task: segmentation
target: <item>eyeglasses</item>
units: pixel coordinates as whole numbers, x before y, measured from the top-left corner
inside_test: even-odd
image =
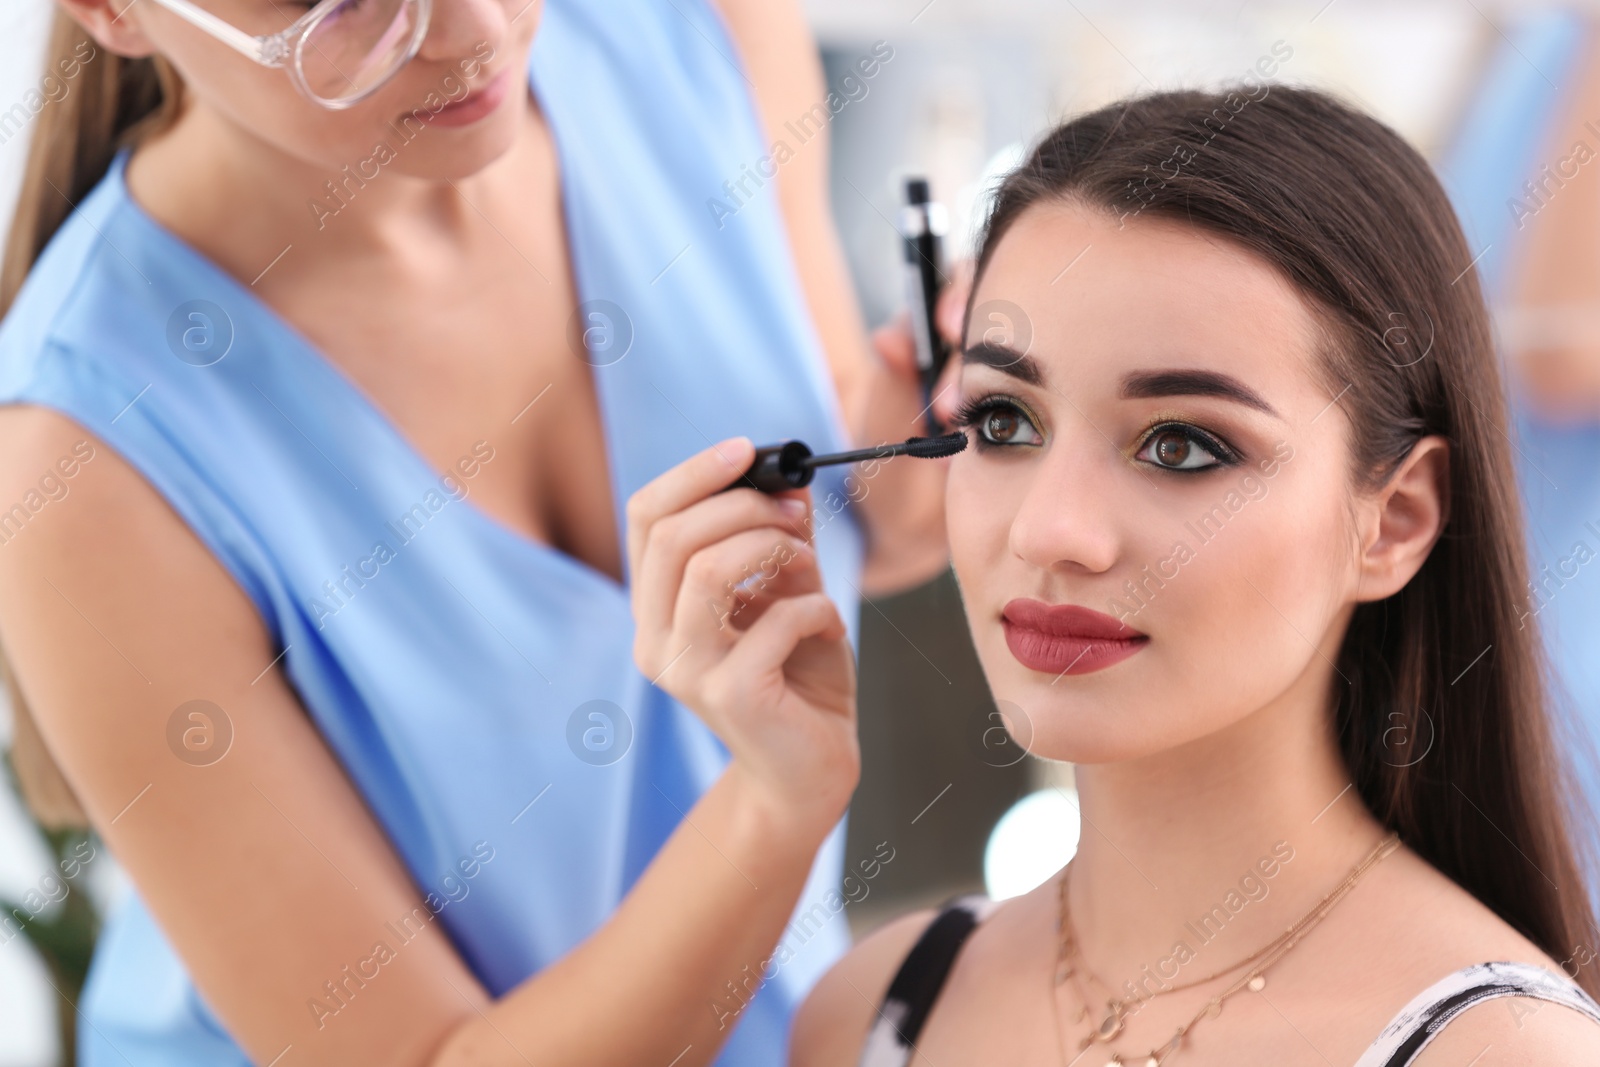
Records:
[[[284,30],[275,34],[258,36],[247,33],[188,0],[155,0],[158,4],[267,68],[287,67],[292,82],[303,95],[323,107],[336,110],[348,108],[378,90],[416,54],[425,36],[430,18],[432,0],[321,0]]]

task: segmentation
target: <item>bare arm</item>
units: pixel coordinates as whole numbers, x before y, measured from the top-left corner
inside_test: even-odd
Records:
[[[291,1064],[561,1064],[707,1063],[728,1033],[709,1005],[745,965],[767,957],[793,907],[817,847],[841,812],[854,782],[854,767],[841,760],[813,805],[780,803],[763,766],[739,759],[690,812],[609,922],[573,952],[496,1001],[486,993],[435,923],[427,923],[335,1017],[319,1019],[308,1003],[385,938],[385,923],[426,911],[421,894],[287,683],[252,602],[163,498],[114,451],[70,419],[41,407],[0,408],[0,502],[18,502],[61,457],[93,451],[55,499],[0,548],[0,637],[50,750],[210,1004],[253,1061],[268,1064],[292,1046]],[[184,762],[168,744],[168,724],[178,705],[199,698],[222,707],[236,732],[226,756],[206,767]],[[770,503],[751,491],[720,513],[720,529],[746,529],[768,522]],[[689,537],[634,573],[699,571],[695,550],[712,542]],[[617,1005],[626,1005],[628,1026],[615,1025]],[[768,649],[783,663],[782,636]]]

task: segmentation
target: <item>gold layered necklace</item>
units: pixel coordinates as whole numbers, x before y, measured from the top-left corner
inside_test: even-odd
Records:
[[[1094,1044],[1104,1045],[1111,1056],[1106,1067],[1162,1067],[1182,1046],[1186,1035],[1201,1019],[1220,1015],[1224,1000],[1245,989],[1258,993],[1266,987],[1265,970],[1288,953],[1354,886],[1361,875],[1400,845],[1398,835],[1389,833],[1320,902],[1267,945],[1229,967],[1196,980],[1159,989],[1142,997],[1117,997],[1083,964],[1070,916],[1067,891],[1071,862],[1059,881],[1057,964],[1050,993],[1058,1050],[1063,1067],[1068,1063],[1057,990],[1070,981],[1081,1007],[1075,1019],[1080,1022],[1090,1019],[1089,997],[1080,981],[1085,977],[1107,992],[1105,1012],[1097,1026],[1079,1041],[1079,1058]],[[1247,972],[1207,1002],[1192,1018],[1177,1027],[1169,1041],[1149,1051],[1143,1059],[1127,1057],[1110,1044],[1122,1031],[1132,1006],[1144,999],[1198,986],[1248,967]]]

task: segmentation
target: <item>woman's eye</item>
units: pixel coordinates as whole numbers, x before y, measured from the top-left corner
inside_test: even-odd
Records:
[[[988,443],[996,444],[1038,443],[1039,435],[1025,415],[1019,410],[1008,405],[992,407],[976,423],[980,434]]]
[[[1232,453],[1213,439],[1192,427],[1175,424],[1154,428],[1136,457],[1162,469],[1178,471],[1195,471],[1231,465],[1233,461]]]
[[[996,397],[990,397],[964,404],[955,415],[953,422],[954,427],[972,426],[976,428],[978,447],[984,447],[1041,443],[1043,439],[1027,416],[1015,404]]]

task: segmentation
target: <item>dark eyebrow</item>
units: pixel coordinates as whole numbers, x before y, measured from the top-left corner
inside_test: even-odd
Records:
[[[1259,410],[1281,420],[1282,416],[1258,393],[1237,379],[1225,373],[1201,370],[1173,369],[1169,370],[1130,372],[1123,377],[1120,395],[1125,399],[1177,396],[1212,396],[1231,400]],[[988,366],[1031,385],[1042,386],[1044,381],[1043,368],[1035,358],[1005,345],[982,341],[965,349],[962,356],[964,364],[976,363]]]
[[[1123,377],[1121,392],[1122,398],[1149,398],[1171,396],[1213,396],[1231,400],[1259,410],[1281,420],[1282,416],[1259,394],[1237,379],[1224,373],[1201,370],[1162,370],[1130,372]]]
[[[1032,385],[1039,386],[1043,384],[1043,372],[1037,360],[1026,354],[1004,345],[987,342],[982,342],[965,348],[962,354],[962,364],[976,363],[986,365]]]

